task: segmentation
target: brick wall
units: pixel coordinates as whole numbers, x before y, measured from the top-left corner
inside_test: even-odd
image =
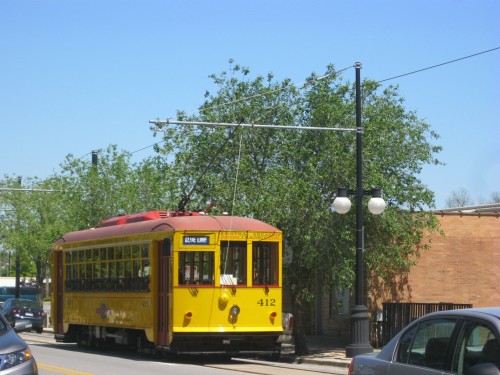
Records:
[[[431,235],[431,249],[422,252],[410,272],[403,288],[388,288],[384,291],[378,291],[376,301],[369,285],[365,286],[372,318],[371,338],[374,342],[376,335],[375,328],[377,311],[381,311],[383,302],[440,303],[471,304],[475,307],[500,306],[500,217],[493,215],[446,214],[437,214],[444,237],[437,233]],[[311,323],[320,325],[321,334],[330,336],[343,345],[348,344],[350,339],[350,330],[349,315],[329,317],[329,292],[324,293],[321,302],[314,307],[322,309],[322,322]],[[310,312],[309,318],[312,322],[314,314]],[[308,334],[314,334],[311,329]]]
[[[500,220],[499,216],[446,214],[441,214],[438,218],[445,237],[435,234],[431,236],[432,241],[430,250],[422,252],[416,266],[411,269],[408,279],[409,292],[402,302],[416,302],[435,303],[439,302],[470,303],[475,307],[500,306]]]

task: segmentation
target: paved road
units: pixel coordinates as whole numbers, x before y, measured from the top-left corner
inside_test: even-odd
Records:
[[[170,358],[165,362],[152,357],[139,356],[134,353],[112,350],[104,354],[97,351],[78,350],[75,344],[56,343],[51,332],[46,332],[39,334],[33,332],[19,333],[30,345],[40,368],[40,375],[67,374],[71,375],[124,374],[143,373],[152,374],[164,374],[167,365],[169,374],[210,374],[209,369],[218,369],[217,375],[229,370],[232,374],[247,373],[265,375],[295,375],[309,373],[323,373],[339,375],[347,374],[347,370],[333,366],[321,366],[309,364],[289,364],[247,359],[239,359],[215,361],[211,360],[204,360],[197,357]],[[136,372],[137,366],[142,366],[142,371]]]

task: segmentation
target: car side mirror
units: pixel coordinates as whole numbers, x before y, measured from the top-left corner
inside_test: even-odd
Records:
[[[464,372],[464,375],[500,375],[500,371],[497,367],[497,366],[491,363],[483,363],[476,365],[468,369]]]

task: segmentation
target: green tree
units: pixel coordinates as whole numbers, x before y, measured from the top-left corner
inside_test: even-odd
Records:
[[[84,229],[96,226],[100,220],[123,213],[134,213],[149,210],[165,208],[171,205],[171,195],[169,191],[172,184],[168,165],[158,157],[149,158],[138,164],[131,163],[131,154],[125,151],[119,151],[116,145],[110,145],[107,149],[98,151],[97,165],[92,164],[91,160],[76,159],[71,155],[67,155],[65,162],[61,165],[62,173],[57,176],[59,183],[69,193],[64,195],[65,215],[65,220],[72,224],[73,230]]]
[[[332,213],[331,204],[337,187],[355,187],[355,133],[212,127],[183,127],[169,125],[153,129],[155,135],[162,131],[163,141],[159,153],[171,157],[166,159],[179,178],[174,193],[180,196],[190,192],[191,208],[198,207],[214,197],[230,214],[256,217],[283,229],[287,247],[293,251],[292,263],[287,271],[287,285],[290,289],[295,317],[296,353],[301,354],[308,352],[301,317],[303,309],[312,299],[317,274],[325,286],[352,286],[354,275],[354,214],[342,216]],[[381,186],[389,207],[381,217],[373,218],[366,214],[365,225],[366,268],[378,276],[376,286],[383,294],[387,290],[394,294],[394,283],[407,273],[419,251],[428,245],[418,246],[427,230],[435,229],[437,224],[433,216],[420,210],[434,205],[433,194],[417,177],[423,165],[440,162],[434,157],[441,149],[432,143],[438,137],[414,112],[406,110],[396,88],[391,86],[383,90],[378,83],[366,79],[363,83],[364,167],[364,183],[366,187]],[[329,66],[322,78],[312,74],[304,87],[297,88],[287,79],[276,83],[272,74],[251,79],[249,69],[231,63],[230,71],[211,76],[217,89],[214,95],[207,91],[198,116],[178,112],[178,120],[329,127],[355,127],[354,86],[335,73],[333,66]],[[396,292],[403,292],[404,286],[398,285]]]
[[[69,154],[61,167],[62,172],[43,180],[35,177],[23,179],[22,191],[17,178],[5,178],[1,185],[8,190],[3,190],[0,196],[3,211],[0,214],[0,244],[3,252],[11,251],[14,256],[19,255],[21,260],[21,276],[29,277],[34,276],[39,287],[45,277],[53,242],[66,232],[94,227],[103,219],[123,212],[130,213],[172,207],[168,193],[172,179],[165,163],[158,157],[149,158],[138,164],[131,164],[130,153],[118,151],[116,146],[112,145],[105,150],[100,151],[96,166],[90,160],[78,159]]]
[[[43,181],[35,177],[23,179],[22,189],[18,182],[12,183],[13,179],[5,179],[3,186],[9,190],[3,191],[1,197],[4,211],[0,218],[1,242],[3,251],[10,251],[13,259],[18,256],[21,263],[20,278],[34,278],[38,287],[41,288],[46,274],[49,254],[52,243],[65,229],[64,223],[56,219],[62,209],[60,202],[55,196],[59,195],[62,191],[54,191],[52,185],[49,180]],[[11,275],[16,271],[10,270]],[[15,261],[10,263],[14,265]]]

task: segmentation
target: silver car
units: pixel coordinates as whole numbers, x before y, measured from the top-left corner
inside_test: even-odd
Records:
[[[399,332],[380,352],[355,356],[352,360],[349,369],[348,375],[424,375],[452,374],[475,375],[500,375],[500,307],[484,308],[444,311],[432,313],[418,319]]]
[[[2,314],[0,314],[0,374],[5,375],[37,375],[38,371],[37,366],[30,349],[26,343],[20,338]]]

